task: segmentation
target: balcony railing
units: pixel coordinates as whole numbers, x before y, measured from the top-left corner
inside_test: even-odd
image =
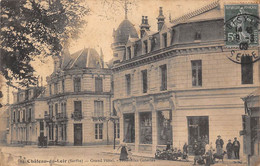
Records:
[[[68,119],[65,113],[59,113],[56,115],[56,119],[59,120],[67,120]]]
[[[93,112],[92,115],[92,119],[95,121],[102,121],[106,120],[109,116],[109,114],[108,113],[100,112]]]
[[[71,118],[75,120],[79,120],[83,119],[83,117],[82,112],[74,112],[71,114]]]

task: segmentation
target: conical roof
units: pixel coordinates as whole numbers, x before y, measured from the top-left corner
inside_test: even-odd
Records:
[[[133,38],[138,38],[138,35],[136,30],[133,24],[127,19],[125,19],[125,20],[121,22],[121,23],[117,29],[114,33],[114,43],[124,43],[126,44],[128,40],[129,36]]]

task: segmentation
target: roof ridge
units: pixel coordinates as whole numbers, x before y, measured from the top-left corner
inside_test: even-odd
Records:
[[[178,18],[173,20],[172,23],[177,23],[181,21],[184,21],[191,18],[201,14],[215,8],[219,6],[219,0],[217,0],[213,2],[200,8],[196,10],[183,15],[184,16],[182,16]]]

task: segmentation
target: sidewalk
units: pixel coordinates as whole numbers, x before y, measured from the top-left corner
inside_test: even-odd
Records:
[[[227,165],[236,165],[243,166],[248,164],[246,162],[242,162],[241,160],[230,159],[224,158],[224,161],[216,159],[216,164],[215,162],[214,166]],[[114,150],[113,147],[105,147],[107,148],[102,148],[103,150],[102,154],[103,153],[111,154],[120,155],[120,150],[121,149],[117,150],[118,148],[117,146]],[[132,156],[135,157],[152,158],[154,159],[154,154],[150,153],[144,153],[136,152],[132,152]],[[188,159],[190,161],[188,161],[192,166],[194,161],[194,156],[189,156]],[[177,160],[176,162],[178,162]],[[181,162],[180,160],[179,162]]]

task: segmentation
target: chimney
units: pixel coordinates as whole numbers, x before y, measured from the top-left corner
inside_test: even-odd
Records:
[[[159,16],[157,17],[158,23],[157,21],[158,27],[158,31],[160,31],[165,21],[165,16],[164,18],[162,7],[160,7],[159,10]]]
[[[140,26],[141,38],[142,38],[145,32],[145,30],[148,30],[149,32],[150,25],[148,23],[148,16],[142,16],[142,22]]]

